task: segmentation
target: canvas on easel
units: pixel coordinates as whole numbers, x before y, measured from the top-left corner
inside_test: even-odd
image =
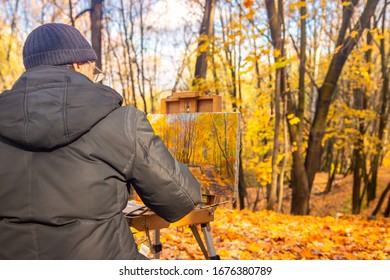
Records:
[[[231,198],[236,196],[238,187],[238,167],[239,145],[239,113],[184,113],[182,114],[149,114],[148,118],[156,134],[161,138],[173,157],[187,165],[194,176],[201,182],[202,194],[208,196],[215,196],[227,198]]]

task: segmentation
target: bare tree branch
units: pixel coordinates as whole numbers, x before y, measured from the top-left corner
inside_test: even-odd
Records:
[[[91,11],[91,8],[87,8],[89,9],[85,9],[79,13],[78,13],[74,19],[75,22],[78,18],[79,18],[86,13]]]
[[[310,79],[317,91],[319,90],[319,87],[316,82],[312,74],[308,69],[306,65],[305,67],[305,71],[307,75],[308,75]],[[300,56],[300,53],[294,39],[293,38],[291,34],[290,33],[290,37],[292,41],[294,48],[298,56]]]
[[[7,61],[9,61],[10,57],[10,55],[13,39],[12,40],[15,31],[16,21],[17,13],[19,5],[19,0],[17,0],[14,7],[13,16],[11,24],[11,36],[9,40],[9,45],[7,53]]]

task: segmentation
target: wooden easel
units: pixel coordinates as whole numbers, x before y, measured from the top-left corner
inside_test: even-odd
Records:
[[[205,258],[210,259],[218,260],[220,259],[216,252],[213,242],[212,236],[210,232],[210,222],[214,221],[214,212],[217,206],[216,204],[207,205],[207,204],[193,210],[190,213],[180,220],[174,223],[169,223],[157,215],[149,209],[145,208],[138,209],[125,214],[127,220],[129,225],[139,231],[145,231],[151,244],[151,251],[152,249],[154,259],[159,259],[162,249],[162,245],[160,241],[160,229],[167,228],[174,228],[178,227],[189,226]],[[206,244],[204,244],[198,230],[199,224]],[[152,241],[149,235],[149,231],[154,231],[153,239]]]
[[[216,95],[212,95],[200,96],[199,92],[190,91],[186,92],[181,92],[173,93],[169,98],[162,99],[161,104],[161,113],[164,114],[192,113],[209,112],[221,112],[222,107],[221,100],[221,96]]]
[[[170,223],[161,218],[145,206],[144,208],[139,208],[133,211],[129,210],[126,214],[126,218],[129,225],[139,231],[145,231],[151,243],[151,249],[153,253],[153,258],[158,259],[162,250],[162,245],[160,241],[160,229],[165,228],[172,228],[176,227],[189,226],[202,252],[206,259],[217,260],[221,259],[216,252],[210,230],[210,222],[214,221],[214,212],[218,204],[217,197],[203,195],[203,205],[197,208],[180,220],[174,223]],[[200,96],[199,92],[178,92],[167,98],[161,100],[161,114],[191,113],[208,112],[221,112],[221,97],[216,95]],[[153,241],[149,236],[150,230],[154,230]],[[203,235],[204,243],[198,230],[199,224]]]

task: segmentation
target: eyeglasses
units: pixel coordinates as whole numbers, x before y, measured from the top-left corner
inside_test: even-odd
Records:
[[[98,83],[102,81],[105,76],[105,73],[94,64],[91,64],[93,63],[89,61],[88,63],[89,63],[93,70],[93,81],[94,83]]]

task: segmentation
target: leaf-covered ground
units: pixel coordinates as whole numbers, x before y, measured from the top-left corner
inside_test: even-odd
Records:
[[[305,259],[390,259],[390,220],[383,218],[372,220],[362,216],[344,216],[338,219],[333,217],[294,216],[267,211],[253,212],[246,210],[241,211],[224,209],[217,209],[215,216],[215,221],[211,223],[215,247],[221,259],[238,259],[242,260],[259,259],[275,259],[282,260]],[[164,247],[160,259],[204,259],[203,255],[192,234],[188,228],[174,228],[172,229],[163,229],[161,239]]]
[[[316,177],[312,196],[310,200],[311,216],[295,216],[268,211],[232,210],[226,205],[220,206],[215,213],[215,221],[211,223],[211,228],[215,246],[218,253],[222,259],[277,259],[281,260],[300,259],[390,259],[390,219],[383,218],[381,213],[376,219],[368,219],[376,205],[383,188],[388,184],[390,169],[381,167],[378,178],[378,197],[369,206],[363,205],[361,214],[357,216],[350,215],[351,211],[352,181],[352,176],[342,177],[337,177],[330,193],[322,194],[326,186],[328,175],[319,173]],[[161,259],[205,259],[189,228],[170,228],[161,230],[161,240],[163,244]],[[287,212],[290,207],[291,191],[286,187],[283,210]],[[256,196],[255,192],[248,190],[248,205],[251,210]],[[138,233],[138,242],[145,242],[145,233]],[[265,209],[264,200],[258,204],[259,209]],[[385,202],[382,208],[387,207]]]

